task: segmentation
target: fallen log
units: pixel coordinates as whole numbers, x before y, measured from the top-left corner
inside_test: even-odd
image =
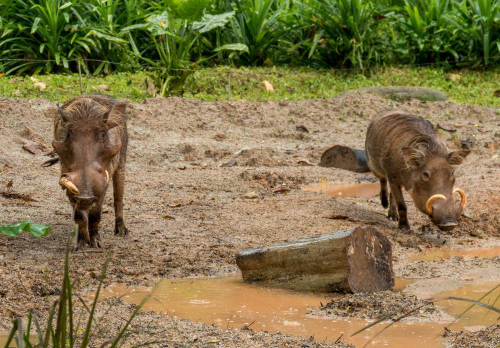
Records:
[[[346,146],[339,145],[335,145],[324,152],[319,165],[323,167],[333,167],[347,170],[360,173],[364,173],[371,172],[367,165],[366,158],[366,154],[364,150],[359,150],[350,148]]]
[[[369,225],[363,228],[359,227],[340,231],[311,238],[301,239],[272,246],[255,249],[249,249],[238,252],[236,256],[236,261],[245,282],[261,282],[267,285],[302,291],[337,292],[373,292],[387,290],[391,290],[394,285],[394,275],[392,267],[392,252],[391,245],[386,236]]]

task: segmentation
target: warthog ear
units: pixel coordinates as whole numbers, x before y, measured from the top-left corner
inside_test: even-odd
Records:
[[[458,151],[450,152],[446,157],[447,160],[450,165],[459,165],[462,163],[464,158],[468,156],[471,151],[469,150],[460,150]]]
[[[425,157],[424,153],[413,148],[407,147],[403,147],[402,149],[406,163],[409,168],[415,169],[419,167],[424,163]]]
[[[68,115],[67,111],[60,107],[59,103],[57,103],[57,107],[62,119],[64,123],[68,122],[69,118],[69,113]]]
[[[103,119],[106,124],[106,126],[107,130],[111,129],[123,123],[122,119],[125,110],[126,104],[122,103],[122,104],[115,105],[103,118]]]

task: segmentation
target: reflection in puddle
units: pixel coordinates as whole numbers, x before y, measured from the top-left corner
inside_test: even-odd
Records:
[[[469,284],[454,290],[440,293],[436,298],[456,297],[479,301],[485,304],[499,308],[500,306],[500,281],[487,283],[477,284]],[[491,310],[475,305],[460,319],[460,324],[467,327],[482,326],[488,326],[498,322],[499,314]],[[436,303],[448,313],[456,317],[459,316],[473,304],[470,302],[455,300],[443,300]],[[487,296],[481,299],[488,291],[495,289]]]
[[[334,295],[323,295],[298,293],[246,284],[239,279],[203,279],[165,280],[160,282],[154,295],[142,309],[216,325],[223,329],[229,328],[241,328],[245,325],[256,331],[280,332],[305,337],[313,337],[318,341],[334,342],[343,334],[342,341],[361,347],[372,337],[388,324],[379,324],[354,337],[350,337],[351,334],[370,323],[370,321],[356,318],[334,319],[310,317],[306,315],[312,307],[320,306],[320,303],[326,304]],[[409,348],[426,346],[426,348],[439,347],[442,339],[440,335],[449,323],[416,323],[398,322],[375,339],[371,347],[402,347]],[[124,300],[137,304],[149,293],[149,288],[128,288],[117,284],[102,292],[104,297],[125,295]],[[456,324],[450,328],[457,330],[464,325]],[[452,308],[456,303],[449,303]],[[405,285],[403,279],[400,286]]]
[[[380,185],[375,183],[359,183],[355,184],[313,184],[300,187],[306,191],[318,192],[323,193],[337,197],[372,197],[377,195],[380,191]]]
[[[500,257],[500,246],[490,248],[484,249],[458,250],[448,249],[429,249],[417,255],[412,258],[413,260],[426,261],[438,261],[441,259],[449,258],[457,256],[460,257],[476,257],[485,258]]]

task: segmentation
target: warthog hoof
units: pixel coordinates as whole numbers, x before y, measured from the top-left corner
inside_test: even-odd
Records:
[[[78,242],[75,243],[72,249],[72,252],[76,252],[77,251],[82,250],[87,246],[87,242],[83,239],[79,239]]]
[[[399,224],[398,229],[404,231],[410,231],[410,227],[408,223],[404,224]]]
[[[91,236],[91,239],[89,245],[92,248],[101,248],[100,239],[100,237],[98,236]]]
[[[387,216],[390,221],[398,221],[399,219],[399,214],[396,212],[392,212],[394,211],[389,210],[388,215],[389,216]]]
[[[115,228],[114,234],[116,235],[123,236],[128,235],[128,230],[123,224],[121,225],[116,225]]]

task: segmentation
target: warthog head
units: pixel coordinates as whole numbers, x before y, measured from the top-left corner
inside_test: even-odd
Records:
[[[89,103],[85,106],[68,110],[58,107],[61,120],[56,127],[60,127],[59,132],[60,136],[58,140],[53,140],[52,146],[60,158],[62,173],[59,183],[64,188],[72,204],[82,210],[86,210],[105,193],[112,173],[111,162],[114,156],[120,151],[122,144],[120,138],[110,130],[120,125],[120,121],[125,108],[125,104],[118,104],[107,110],[96,103]]]
[[[444,156],[437,154],[430,154],[429,152],[414,148],[404,147],[403,151],[410,176],[411,187],[407,188],[412,197],[417,208],[428,215],[434,223],[442,230],[447,231],[451,230],[458,225],[458,219],[465,207],[466,203],[466,197],[464,192],[458,188],[454,188],[455,180],[454,167],[461,164],[463,160],[471,151],[463,150],[451,152]],[[461,198],[459,202],[454,201],[457,198]]]

